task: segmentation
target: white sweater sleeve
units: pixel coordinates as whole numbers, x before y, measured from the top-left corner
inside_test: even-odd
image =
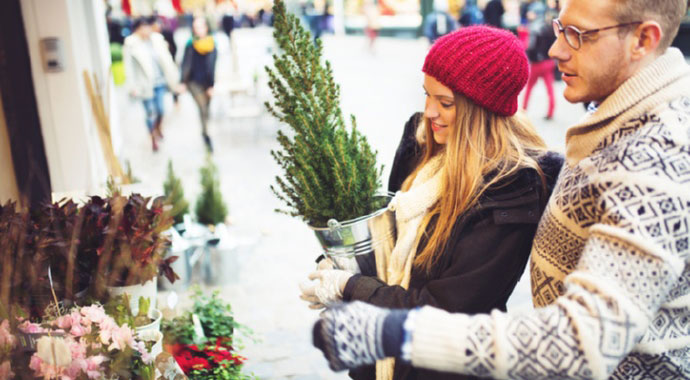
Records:
[[[588,227],[588,236],[575,270],[564,278],[565,292],[554,303],[546,307],[523,313],[506,313],[495,311],[489,315],[470,316],[450,313],[427,307],[418,312],[412,337],[411,363],[417,367],[502,379],[607,379],[640,341],[662,306],[673,301],[672,291],[683,273],[690,253],[687,240],[690,226],[690,193],[686,176],[674,177],[672,163],[688,157],[688,141],[676,145],[666,135],[658,134],[643,137],[658,138],[659,142],[647,141],[643,144],[625,146],[626,158],[644,160],[650,155],[644,150],[653,143],[666,144],[654,151],[657,165],[638,165],[635,172],[627,171],[624,164],[608,167],[608,162],[598,163],[599,175],[591,188],[599,192],[596,197],[599,219]]]

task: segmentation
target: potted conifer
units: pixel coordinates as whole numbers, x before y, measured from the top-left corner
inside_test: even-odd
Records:
[[[211,285],[220,285],[228,279],[226,275],[233,264],[235,257],[233,253],[235,247],[228,235],[225,221],[228,213],[228,209],[222,195],[218,170],[210,155],[206,158],[206,165],[200,169],[202,192],[197,200],[195,209],[198,222],[208,226],[210,233],[206,242],[206,248],[202,263],[206,282]]]
[[[167,175],[163,185],[164,195],[167,201],[171,206],[170,214],[173,218],[176,225],[178,225],[183,222],[183,216],[189,212],[189,204],[185,198],[181,179],[177,177],[174,171],[172,160],[168,160],[168,166]]]
[[[171,266],[174,271],[181,278],[173,284],[164,276],[159,274],[159,286],[164,289],[184,290],[189,285],[191,276],[190,249],[191,245],[186,239],[181,236],[185,230],[184,216],[189,213],[189,204],[184,195],[184,191],[181,179],[176,175],[173,167],[172,160],[168,160],[168,166],[167,175],[163,185],[164,196],[170,209],[169,212],[174,221],[173,227],[167,230],[166,233],[170,240],[170,246],[166,257],[171,257],[176,256],[181,258],[172,263]]]
[[[275,0],[273,10],[275,19],[273,35],[282,53],[273,55],[274,68],[266,67],[274,100],[273,104],[266,102],[267,110],[290,129],[286,132],[279,131],[277,138],[281,148],[270,152],[283,170],[283,176],[276,176],[276,186],[270,186],[273,192],[288,208],[276,211],[302,218],[315,232],[327,254],[346,255],[369,253],[378,243],[392,246],[394,237],[394,221],[392,215],[383,208],[391,198],[380,194],[382,166],[377,165],[375,152],[357,128],[355,118],[351,115],[351,128],[347,128],[339,103],[339,86],[335,83],[330,63],[322,60],[322,44],[318,38],[314,43],[309,32],[305,31],[296,16],[287,14],[283,0]]]

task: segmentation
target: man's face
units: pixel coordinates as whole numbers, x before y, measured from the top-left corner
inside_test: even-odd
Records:
[[[558,38],[549,51],[549,55],[558,61],[558,68],[563,74],[563,79],[566,84],[564,95],[570,103],[595,101],[601,102],[612,93],[628,78],[632,75],[632,64],[630,55],[632,32],[625,33],[623,37],[619,34],[625,30],[615,28],[583,36],[581,47],[577,50],[567,44],[563,33],[559,33]],[[582,0],[567,0],[559,16],[563,28],[570,25],[577,27],[581,31],[592,30],[619,24],[613,16],[613,0],[586,1]]]

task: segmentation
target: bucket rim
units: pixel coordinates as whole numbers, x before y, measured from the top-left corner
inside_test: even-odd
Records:
[[[348,227],[353,225],[370,219],[380,215],[384,213],[388,208],[388,203],[386,206],[375,211],[367,215],[361,216],[353,219],[342,221],[343,222],[338,221],[340,227]],[[377,197],[388,198],[389,204],[395,194],[391,192],[387,192],[385,193],[381,193],[374,195]],[[311,225],[307,223],[308,227],[314,231],[329,231],[334,230],[330,227],[316,227]]]

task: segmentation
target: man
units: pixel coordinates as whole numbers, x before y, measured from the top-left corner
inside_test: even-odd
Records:
[[[553,25],[558,37],[549,54],[557,60],[566,85],[564,95],[569,102],[593,102],[598,108],[569,130],[566,139],[566,162],[540,224],[532,250],[531,277],[534,304],[539,308],[530,312],[475,315],[452,314],[429,307],[411,311],[391,311],[360,303],[338,306],[326,312],[314,329],[314,342],[328,358],[332,368],[354,367],[385,356],[394,356],[417,367],[504,379],[690,379],[690,87],[690,70],[679,50],[669,48],[687,8],[684,0],[602,0],[598,1],[568,0]]]

